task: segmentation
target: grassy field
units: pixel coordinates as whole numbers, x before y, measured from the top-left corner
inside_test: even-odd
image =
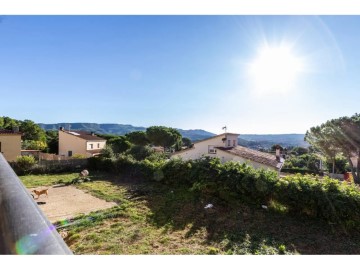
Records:
[[[65,221],[57,224],[59,230],[67,234],[65,240],[74,254],[360,254],[360,234],[356,232],[349,232],[345,228],[339,227],[309,218],[289,215],[281,211],[281,207],[275,206],[264,209],[259,205],[249,206],[241,203],[229,206],[214,198],[201,198],[196,194],[183,187],[176,188],[153,182],[147,182],[103,174],[93,175],[90,182],[75,184],[78,188],[87,190],[95,196],[106,200],[115,202],[119,205],[113,208],[77,217],[70,221]],[[78,174],[60,174],[56,175],[24,176],[20,177],[26,187],[43,186],[69,182],[76,178]],[[213,208],[205,209],[206,204],[213,204]]]

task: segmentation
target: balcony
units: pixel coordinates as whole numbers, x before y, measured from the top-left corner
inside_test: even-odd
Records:
[[[42,255],[46,254],[59,255],[70,255],[72,253],[57,231],[55,227],[45,216],[39,208],[34,200],[0,152],[0,254],[37,254]]]

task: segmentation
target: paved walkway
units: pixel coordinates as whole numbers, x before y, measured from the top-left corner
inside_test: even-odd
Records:
[[[118,205],[113,202],[107,202],[103,200],[97,198],[83,191],[72,186],[55,186],[53,187],[49,187],[48,194],[48,198],[46,195],[42,195],[37,199],[35,200],[40,208],[50,221],[54,223],[54,222],[63,220],[69,218],[74,217],[82,213],[87,214],[93,211],[109,208]],[[30,193],[33,189],[39,190],[46,187],[42,187],[40,188],[35,188],[29,189]],[[38,195],[34,195],[36,199]]]

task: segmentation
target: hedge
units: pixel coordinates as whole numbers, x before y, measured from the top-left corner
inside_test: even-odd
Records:
[[[342,224],[352,227],[360,225],[360,191],[357,185],[339,181],[325,177],[321,179],[317,176],[298,174],[294,176],[288,176],[279,179],[277,172],[268,170],[257,170],[246,164],[234,162],[221,163],[219,159],[205,157],[198,160],[191,160],[185,161],[178,159],[154,162],[147,160],[137,161],[128,156],[122,156],[114,160],[94,158],[89,164],[96,165],[96,168],[121,174],[126,174],[136,177],[141,177],[150,181],[157,181],[169,185],[185,185],[195,192],[199,192],[205,196],[215,196],[229,203],[240,201],[258,205],[262,204],[270,205],[272,201],[276,201],[285,206],[289,212],[321,218],[331,223]]]

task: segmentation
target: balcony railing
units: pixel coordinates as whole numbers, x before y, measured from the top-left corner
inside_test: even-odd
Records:
[[[63,255],[72,253],[66,244],[56,230],[55,226],[48,220],[39,208],[34,200],[0,152],[0,254],[56,254]]]

